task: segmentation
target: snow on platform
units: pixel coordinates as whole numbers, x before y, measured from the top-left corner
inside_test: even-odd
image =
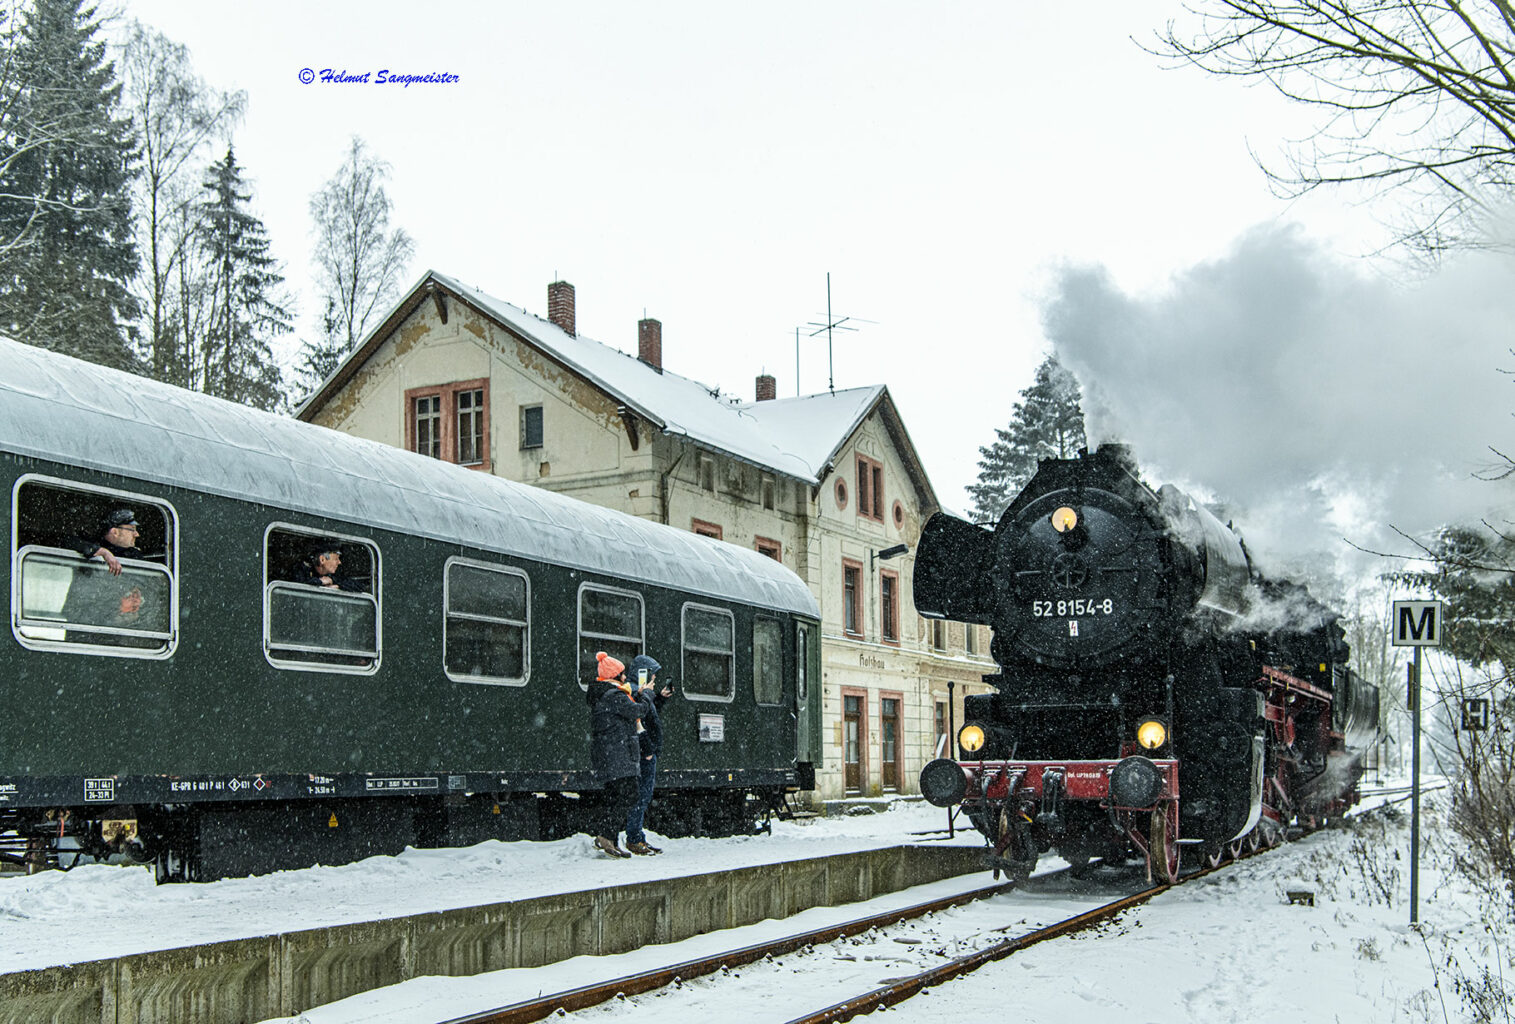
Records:
[[[621,860],[605,857],[584,835],[548,843],[492,841],[461,849],[409,850],[399,856],[370,858],[348,865],[276,872],[265,876],[186,885],[157,886],[150,868],[87,864],[68,872],[0,876],[0,974],[179,947],[460,908],[746,866],[783,862],[904,844],[922,839],[911,832],[945,828],[946,811],[915,803],[881,815],[773,823],[772,835],[718,839],[652,839],[664,854]],[[981,846],[978,833],[958,831],[956,845]]]

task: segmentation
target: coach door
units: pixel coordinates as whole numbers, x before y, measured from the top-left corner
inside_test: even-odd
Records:
[[[801,788],[814,788],[814,770],[820,766],[820,743],[819,700],[811,702],[812,679],[818,680],[818,651],[815,646],[815,626],[806,622],[796,622],[795,681],[796,740],[797,760],[800,765],[808,765],[808,787],[801,779]]]

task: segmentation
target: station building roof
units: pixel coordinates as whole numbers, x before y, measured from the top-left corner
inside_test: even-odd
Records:
[[[877,409],[911,475],[925,510],[939,507],[923,467],[886,386],[874,385],[791,398],[749,402],[735,401],[711,387],[663,368],[655,368],[612,346],[563,330],[559,325],[435,271],[426,272],[376,329],[296,411],[297,417],[308,420],[347,383],[399,324],[430,296],[441,293],[461,301],[569,369],[665,433],[685,436],[695,443],[814,486],[829,475],[840,452],[864,420]]]

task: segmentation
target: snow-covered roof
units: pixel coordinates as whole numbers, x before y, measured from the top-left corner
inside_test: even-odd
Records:
[[[567,333],[554,323],[440,273],[428,271],[382,324],[296,412],[307,419],[346,381],[401,320],[424,298],[429,282],[438,285],[551,356],[666,433],[685,436],[699,444],[813,485],[821,482],[835,456],[865,417],[882,402],[892,410],[885,386],[877,385],[789,399],[737,404],[706,385],[665,369],[659,371],[631,355],[592,339]],[[919,473],[919,485],[932,497],[912,450],[907,456]]]
[[[818,617],[818,605],[807,586],[791,570],[758,553],[553,493],[285,417],[270,414],[0,338],[0,448],[28,456],[240,499],[618,577]]]

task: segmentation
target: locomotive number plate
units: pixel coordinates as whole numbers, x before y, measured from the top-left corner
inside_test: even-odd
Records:
[[[1054,617],[1059,618],[1092,616],[1113,614],[1115,607],[1113,599],[1107,597],[1102,599],[1094,598],[1051,601],[1032,600],[1032,617]]]

